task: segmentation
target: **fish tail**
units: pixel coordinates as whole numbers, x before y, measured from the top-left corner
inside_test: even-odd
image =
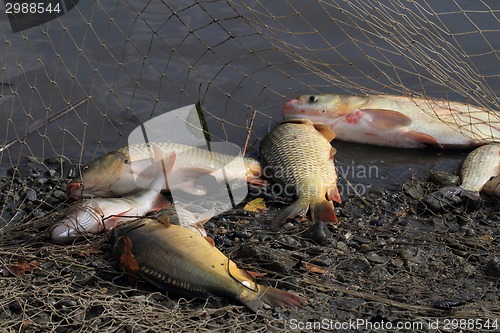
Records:
[[[295,294],[285,291],[276,288],[258,285],[259,291],[251,299],[243,298],[238,300],[255,312],[262,311],[264,310],[264,304],[272,307],[284,307],[286,308],[303,307],[306,302],[305,299]]]
[[[338,219],[334,211],[334,207],[332,201],[322,200],[321,201],[312,203],[311,206],[311,216],[313,222],[321,221],[331,223],[338,223]]]
[[[269,229],[277,229],[281,227],[288,219],[294,218],[297,216],[304,216],[307,212],[309,208],[309,203],[307,199],[301,200],[300,198],[292,204],[286,208],[280,213],[277,216],[271,223],[269,226]]]

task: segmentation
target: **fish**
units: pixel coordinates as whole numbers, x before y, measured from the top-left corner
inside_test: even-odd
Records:
[[[201,236],[198,232],[171,224],[163,216],[158,219],[142,218],[130,223],[117,227],[114,232],[115,240],[114,251],[122,268],[129,274],[140,278],[162,289],[184,297],[209,296],[218,296],[239,301],[254,312],[264,311],[266,305],[276,307],[302,307],[305,303],[305,299],[297,295],[278,289],[261,285],[255,282],[254,277],[257,273],[251,273],[245,270],[238,268],[236,264],[216,248],[212,239]]]
[[[494,177],[493,177],[488,181],[487,181],[483,187],[482,191],[486,194],[491,196],[495,196],[500,198],[500,174]]]
[[[170,223],[175,224],[180,226],[197,232],[203,236],[207,236],[207,233],[203,225],[212,218],[215,214],[215,209],[208,209],[201,213],[194,213],[186,208],[179,204],[174,204],[176,205],[171,205],[165,209],[160,210],[156,212],[155,217],[165,216],[165,218],[168,218]]]
[[[460,172],[461,183],[460,186],[450,186],[442,189],[439,191],[447,197],[458,195],[469,198],[475,201],[480,199],[480,193],[486,185],[488,185],[487,190],[493,185],[495,179],[491,180],[492,177],[495,177],[500,174],[500,143],[491,143],[475,149],[467,155],[461,167]]]
[[[114,197],[126,195],[141,188],[140,184],[146,179],[150,179],[151,175],[144,171],[151,162],[151,145],[155,146],[162,150],[165,155],[176,152],[176,163],[170,174],[168,184],[161,190],[168,192],[173,189],[179,189],[191,194],[202,195],[206,193],[206,189],[194,182],[198,177],[209,174],[215,177],[218,182],[222,182],[226,176],[228,181],[237,180],[243,180],[258,186],[264,186],[268,184],[261,176],[262,170],[259,162],[252,158],[243,158],[244,167],[233,162],[237,156],[225,154],[187,145],[169,142],[151,142],[147,143],[135,144],[120,148],[101,157],[84,166],[81,174],[81,178],[72,180],[67,187],[67,195],[75,200],[91,197]]]
[[[175,162],[175,156],[173,153],[168,159],[164,160],[167,164],[163,166],[165,170],[156,170],[158,174],[154,180],[150,189],[144,189],[120,198],[95,198],[85,199],[75,203],[66,209],[66,212],[61,219],[54,223],[49,230],[50,235],[53,242],[63,244],[71,243],[78,238],[91,234],[97,234],[114,229],[119,223],[123,223],[134,220],[145,215],[150,212],[152,212],[169,207],[171,203],[159,192],[162,187],[165,180],[162,174],[170,172]]]
[[[296,201],[277,215],[268,227],[275,229],[282,225],[286,220],[300,216],[304,217],[310,207],[312,222],[319,221],[337,223],[338,221],[334,211],[333,201],[340,203],[341,199],[337,186],[337,175],[333,160],[336,150],[330,143],[336,136],[327,126],[312,123],[308,119],[286,120],[280,124],[265,136],[260,145],[260,151],[263,167],[264,176],[269,177],[278,185],[282,193],[296,196]]]
[[[287,101],[282,109],[283,119],[309,119],[314,123],[326,125],[334,131],[338,140],[398,148],[424,148],[429,146],[440,148],[470,148],[493,142],[500,142],[500,112],[493,110],[489,110],[464,103],[436,99],[390,95],[374,95],[360,96],[350,95],[321,94],[317,95],[303,95]]]

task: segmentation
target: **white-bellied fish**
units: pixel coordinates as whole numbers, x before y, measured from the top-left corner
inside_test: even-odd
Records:
[[[329,142],[335,138],[335,134],[326,126],[313,124],[310,120],[302,120],[291,120],[283,122],[265,136],[260,145],[260,150],[265,176],[270,176],[280,186],[282,194],[294,194],[297,199],[294,203],[282,211],[271,224],[270,228],[276,228],[289,219],[305,215],[310,208],[312,220],[337,223],[337,218],[334,212],[332,201],[341,202],[337,186],[337,176],[333,160],[336,151]]]
[[[167,164],[162,166],[160,161],[158,167],[154,168],[157,175],[153,180],[149,189],[144,189],[120,198],[93,198],[74,203],[73,205],[67,208],[65,213],[61,219],[52,225],[50,229],[50,234],[53,241],[59,243],[69,243],[82,236],[101,233],[107,230],[112,230],[118,224],[124,222],[131,221],[143,216],[149,212],[155,211],[166,208],[170,206],[170,202],[164,198],[160,191],[164,185],[165,179],[164,174],[168,174],[174,165],[175,159],[175,155],[171,155],[169,158],[160,160]]]
[[[141,163],[146,167],[151,161],[151,145],[157,146],[167,156],[172,153],[176,153],[176,163],[169,177],[169,184],[161,190],[166,191],[176,188],[194,194],[204,195],[204,188],[194,184],[193,180],[201,176],[209,174],[215,177],[218,182],[224,181],[224,175],[227,180],[243,180],[256,185],[263,185],[267,183],[261,178],[262,170],[259,162],[251,158],[243,158],[244,167],[239,167],[238,163],[231,163],[238,157],[187,145],[169,142],[153,142],[132,145],[115,150],[91,162],[83,168],[81,179],[75,179],[68,185],[67,190],[68,195],[76,199],[84,197],[108,197],[121,196],[140,189],[138,185],[142,177],[151,178],[145,171],[138,175],[137,170],[142,170]]]
[[[304,95],[286,102],[282,111],[284,119],[308,119],[315,123],[329,126],[335,133],[337,139],[346,141],[393,147],[410,148],[423,148],[430,145],[442,148],[458,148],[473,147],[492,142],[500,142],[500,112],[481,108],[463,103],[435,99],[389,95],[372,95],[364,96],[325,94],[321,95]]]
[[[126,272],[134,276],[138,276],[164,290],[188,297],[205,296],[219,296],[237,300],[255,312],[264,309],[264,305],[279,307],[300,307],[305,303],[304,299],[294,294],[274,288],[257,284],[251,273],[241,269],[214,246],[213,240],[202,236],[197,232],[175,225],[169,224],[168,219],[159,218],[160,220],[145,218],[115,228],[115,250],[121,266]]]

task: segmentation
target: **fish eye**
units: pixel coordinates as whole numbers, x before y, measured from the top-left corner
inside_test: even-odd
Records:
[[[129,159],[125,159],[124,162],[125,164],[129,164],[130,163]]]
[[[312,96],[309,96],[308,101],[311,103],[313,103],[317,101],[318,99],[318,97],[314,95],[310,95]]]

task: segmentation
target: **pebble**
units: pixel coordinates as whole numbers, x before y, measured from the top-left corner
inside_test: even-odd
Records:
[[[332,236],[330,231],[326,227],[324,222],[320,221],[316,223],[315,223],[309,227],[306,231],[303,232],[301,236],[304,238],[309,239],[320,245],[325,245]]]
[[[356,258],[356,259],[352,261],[352,266],[353,270],[368,271],[371,267],[371,265],[365,257],[359,257],[361,258]]]
[[[366,238],[358,235],[354,235],[352,238],[352,240],[362,244],[370,244],[371,242],[371,240],[367,238]]]
[[[404,183],[402,189],[403,187],[404,192],[411,196],[412,198],[416,200],[420,200],[424,197],[425,191],[420,184]]]
[[[332,265],[333,261],[334,260],[330,257],[326,255],[321,255],[311,259],[310,262],[311,263],[318,266],[322,266],[327,267]]]
[[[65,192],[61,190],[55,190],[52,194],[53,197],[59,199],[66,199],[67,196]]]
[[[35,190],[33,189],[29,189],[26,193],[26,200],[30,201],[32,202],[37,200],[37,195]]]
[[[455,175],[448,173],[439,171],[435,171],[430,174],[430,181],[440,187],[454,186],[458,186],[460,183],[460,178],[456,175]]]
[[[349,252],[349,248],[346,243],[345,243],[341,241],[338,241],[336,245],[337,249],[341,250],[341,251],[346,253]]]
[[[492,257],[494,258],[490,259],[486,266],[485,271],[486,274],[490,276],[496,277],[500,277],[500,258],[498,257]]]
[[[378,255],[377,253],[371,252],[366,255],[366,259],[371,262],[377,263],[381,264],[386,262],[388,259],[387,257]]]
[[[390,261],[391,264],[395,267],[399,268],[403,266],[404,265],[404,261],[402,259],[398,258],[391,258]]]

